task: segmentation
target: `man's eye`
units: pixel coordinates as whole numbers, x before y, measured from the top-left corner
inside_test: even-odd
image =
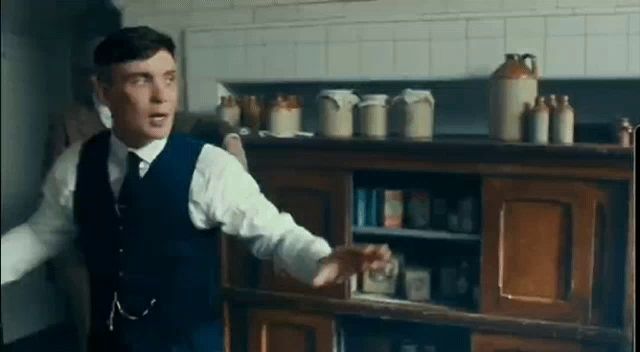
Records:
[[[132,79],[131,83],[135,85],[142,85],[146,83],[147,83],[147,79],[144,77],[137,77]]]
[[[176,77],[174,76],[167,76],[165,79],[166,82],[169,83],[174,83],[176,81]]]

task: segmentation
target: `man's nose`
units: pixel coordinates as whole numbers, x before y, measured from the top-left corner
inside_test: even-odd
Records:
[[[158,82],[154,82],[152,90],[151,99],[152,102],[157,103],[163,103],[167,101],[168,100],[169,88],[164,86],[162,83]]]

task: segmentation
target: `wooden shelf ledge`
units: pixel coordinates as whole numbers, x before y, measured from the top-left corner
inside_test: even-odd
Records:
[[[293,311],[297,310],[337,315],[348,315],[415,322],[465,327],[478,331],[520,335],[534,337],[573,340],[582,342],[617,343],[624,343],[626,338],[622,330],[612,328],[511,317],[482,314],[425,303],[404,302],[400,303],[357,299],[347,300],[317,297],[288,293],[279,293],[252,289],[224,287],[224,298],[232,303],[237,303],[285,308]]]

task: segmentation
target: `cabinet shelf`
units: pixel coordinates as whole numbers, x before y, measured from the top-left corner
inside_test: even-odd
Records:
[[[478,234],[454,233],[453,232],[434,230],[399,229],[384,228],[382,227],[358,226],[353,228],[354,235],[380,236],[391,237],[397,236],[398,237],[416,238],[423,239],[447,240],[464,241],[480,241],[482,237]]]

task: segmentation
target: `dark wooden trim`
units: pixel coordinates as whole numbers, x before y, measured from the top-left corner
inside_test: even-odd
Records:
[[[395,140],[371,140],[354,138],[341,140],[314,138],[299,139],[249,138],[246,142],[247,155],[252,168],[263,169],[274,167],[288,167],[339,170],[375,170],[464,173],[491,175],[561,176],[571,178],[619,180],[630,180],[632,176],[633,149],[611,145],[579,144],[571,146],[516,144],[464,141],[429,142]]]
[[[572,340],[583,342],[595,342],[616,344],[623,343],[626,339],[624,332],[617,329],[607,328],[585,325],[491,315],[475,313],[426,304],[408,303],[397,303],[336,299],[315,297],[297,294],[279,293],[257,290],[226,287],[224,291],[225,299],[238,303],[286,309],[292,311],[301,311],[325,313],[340,315],[356,315],[366,317],[389,319],[446,325],[468,327],[476,331],[480,331],[536,337]]]

